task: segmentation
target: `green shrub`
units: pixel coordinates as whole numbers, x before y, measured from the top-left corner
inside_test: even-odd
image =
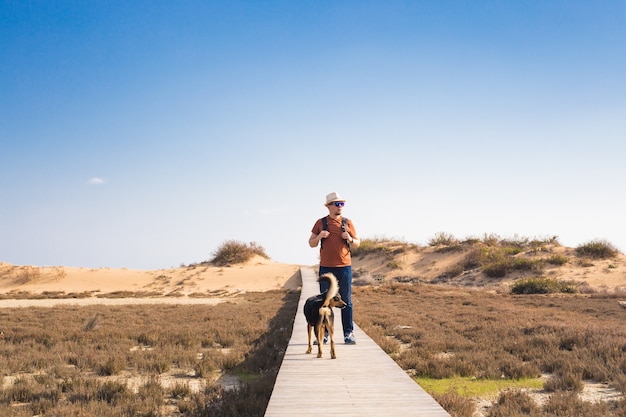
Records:
[[[544,278],[529,278],[516,281],[511,288],[511,292],[514,294],[538,294],[561,293],[574,293],[579,292],[574,284],[570,282],[559,281],[554,279]]]
[[[547,263],[554,265],[561,266],[568,262],[569,260],[570,259],[565,256],[564,256],[556,254],[551,256],[547,259]]]
[[[484,266],[483,267],[483,272],[488,276],[494,278],[500,278],[505,277],[509,270],[509,262],[505,260],[501,260],[503,261],[498,261],[492,262]]]
[[[537,272],[541,271],[544,265],[545,261],[541,259],[531,259],[521,257],[523,258],[512,258],[510,262],[510,268],[514,270],[528,271],[532,271]]]
[[[227,266],[235,264],[247,262],[256,255],[261,256],[265,258],[269,258],[262,247],[253,242],[248,244],[233,240],[225,242],[218,248],[210,262],[215,265],[220,266]]]
[[[507,246],[482,246],[478,252],[470,252],[464,261],[468,264],[477,264],[483,267],[483,271],[487,276],[495,278],[502,278],[512,271],[525,271],[540,272],[544,267],[546,261],[542,259],[523,257],[514,257],[523,250],[517,246],[510,244]]]
[[[588,257],[596,259],[604,259],[616,257],[619,252],[616,247],[607,241],[603,240],[594,240],[579,246],[575,249],[577,254],[580,256]]]
[[[478,256],[478,261],[483,268],[483,272],[490,277],[496,277],[500,278],[506,276],[506,275],[510,269],[510,258],[500,247],[486,246],[480,247],[480,252]]]
[[[352,248],[352,256],[356,257],[363,256],[374,253],[383,253],[387,254],[390,250],[380,242],[382,241],[375,239],[362,239],[358,248]]]
[[[444,232],[439,232],[432,238],[428,241],[429,246],[453,246],[458,245],[459,241],[452,235]]]
[[[522,252],[523,251],[522,247],[518,246],[505,245],[501,246],[501,249],[505,255],[512,256],[516,255]]]

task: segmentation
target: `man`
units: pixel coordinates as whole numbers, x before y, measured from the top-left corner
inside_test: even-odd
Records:
[[[346,200],[334,192],[327,195],[325,205],[328,210],[328,216],[317,220],[312,229],[308,244],[313,248],[320,244],[320,263],[319,272],[320,276],[328,272],[332,273],[337,277],[339,284],[339,292],[342,299],[347,305],[341,312],[344,340],[345,344],[355,344],[356,342],[353,332],[353,308],[351,300],[352,274],[350,248],[356,248],[361,244],[351,220],[343,217],[342,213]],[[320,291],[324,293],[328,288],[327,282],[320,282]],[[326,336],[324,342],[328,341]]]

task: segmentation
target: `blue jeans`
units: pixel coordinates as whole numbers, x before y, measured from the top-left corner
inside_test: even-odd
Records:
[[[339,288],[339,293],[342,299],[347,305],[346,307],[341,310],[342,325],[344,337],[353,332],[353,307],[351,299],[352,279],[352,271],[351,266],[341,267],[328,267],[320,266],[319,271],[320,276],[326,273],[333,273],[338,280]],[[324,292],[328,290],[329,286],[328,282],[322,281],[320,284],[320,292]]]

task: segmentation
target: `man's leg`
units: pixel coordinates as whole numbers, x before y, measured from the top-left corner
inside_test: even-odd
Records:
[[[352,271],[351,266],[346,267],[336,268],[335,269],[334,273],[338,280],[339,286],[339,292],[343,301],[348,305],[341,310],[342,324],[344,338],[350,335],[353,331],[353,307],[351,299],[352,279]]]

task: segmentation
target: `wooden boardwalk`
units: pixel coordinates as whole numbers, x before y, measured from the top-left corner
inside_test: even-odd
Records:
[[[277,377],[273,392],[264,417],[338,415],[344,417],[378,417],[385,416],[450,417],[447,412],[400,368],[397,364],[355,324],[356,345],[345,345],[343,341],[340,315],[336,309],[335,319],[337,360],[330,359],[330,344],[324,345],[323,358],[316,358],[317,350],[315,345],[312,354],[305,354],[307,347],[306,323],[302,309],[307,298],[320,292],[316,274],[312,268],[301,268],[302,282],[302,292],[291,339]]]

